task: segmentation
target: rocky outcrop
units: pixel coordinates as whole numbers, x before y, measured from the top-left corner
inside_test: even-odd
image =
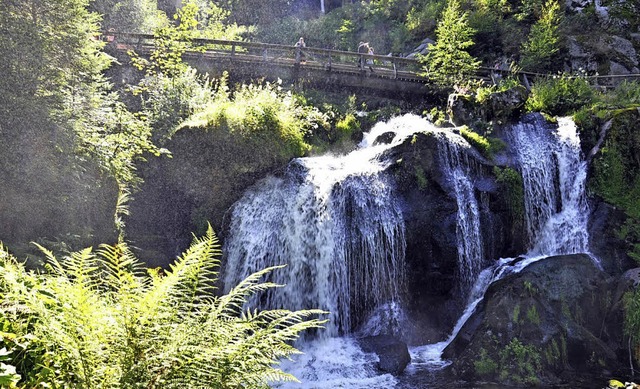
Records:
[[[586,72],[591,74],[596,73],[603,75],[622,75],[639,72],[638,66],[639,66],[638,54],[632,41],[621,36],[604,34],[598,34],[596,38],[592,36],[567,36],[567,43],[568,47],[567,64],[565,70],[571,72]],[[618,80],[605,80],[602,82],[614,83]]]
[[[439,154],[439,141],[436,135],[429,133],[418,133],[390,151],[386,157],[396,162],[389,169],[394,174],[401,200],[406,228],[406,252],[408,288],[412,303],[411,314],[414,320],[421,323],[417,332],[413,334],[413,340],[423,344],[444,339],[461,313],[463,302],[455,295],[458,253],[456,231],[457,202],[444,175]],[[522,231],[512,229],[512,219],[505,196],[506,192],[496,181],[493,171],[493,164],[481,156],[476,150],[470,148],[465,151],[474,168],[474,176],[471,180],[475,186],[474,191],[480,205],[484,258],[490,263],[492,258],[514,256],[524,251]]]
[[[377,354],[379,361],[377,367],[381,372],[397,375],[402,373],[411,360],[407,345],[403,342],[393,337],[385,335],[379,335],[359,339],[358,341],[363,351]]]
[[[624,359],[628,358],[626,347],[623,343],[621,298],[627,284],[609,276],[598,268],[591,257],[581,254],[545,258],[527,267],[519,273],[508,276],[492,284],[475,312],[456,338],[444,352],[444,357],[453,360],[452,368],[455,375],[472,380],[485,380],[507,384],[527,385],[550,384],[578,377],[605,376],[624,366]]]
[[[519,86],[503,91],[490,94],[485,101],[477,102],[474,96],[459,94],[451,94],[448,99],[447,106],[447,113],[450,117],[450,121],[457,126],[466,125],[473,127],[480,121],[486,122],[495,121],[501,123],[511,122],[519,117],[523,110],[525,102],[528,96],[528,92],[524,86],[520,85]]]
[[[251,148],[238,137],[230,136],[224,132],[201,128],[188,128],[177,132],[165,147],[172,151],[172,158],[151,159],[141,170],[144,182],[131,205],[131,215],[128,221],[128,238],[140,249],[139,256],[150,266],[165,266],[188,247],[192,233],[204,232],[208,221],[219,234],[223,236],[226,211],[242,196],[244,190],[260,179],[286,165],[288,160],[282,156]]]

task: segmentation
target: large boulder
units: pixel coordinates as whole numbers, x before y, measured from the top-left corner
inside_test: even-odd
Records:
[[[466,125],[473,127],[480,122],[484,122],[495,121],[501,123],[506,123],[511,122],[520,117],[528,96],[528,91],[524,86],[519,85],[508,90],[492,93],[482,101],[477,101],[475,96],[455,93],[448,96],[447,111],[451,122],[457,126]]]
[[[466,379],[491,381],[506,385],[528,385],[549,384],[581,378],[608,376],[624,367],[624,361],[627,356],[623,338],[621,300],[626,283],[620,283],[602,271],[590,256],[580,254],[545,258],[530,265],[520,272],[506,277],[492,284],[474,313],[455,339],[444,351],[444,357],[453,360],[452,368],[455,374]]]
[[[359,343],[363,351],[377,354],[379,361],[377,368],[383,372],[397,375],[402,373],[411,360],[407,345],[403,342],[391,336],[385,335],[378,335],[359,339]]]

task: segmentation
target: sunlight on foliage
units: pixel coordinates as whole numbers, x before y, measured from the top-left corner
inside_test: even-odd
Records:
[[[193,387],[234,388],[238,387],[259,388],[276,381],[296,381],[294,377],[277,368],[278,361],[300,352],[292,344],[302,331],[321,327],[325,321],[316,317],[326,312],[317,310],[289,311],[284,309],[260,311],[243,306],[249,297],[280,285],[260,280],[279,267],[268,268],[251,275],[222,297],[216,293],[220,251],[217,239],[210,225],[205,236],[194,239],[190,247],[167,270],[145,269],[124,243],[102,246],[96,252],[88,248],[59,259],[44,247],[39,246],[47,258],[46,273],[29,272],[0,245],[0,343],[1,379],[19,380],[17,387],[112,388],[178,388]]]
[[[537,71],[539,72],[550,68],[556,55],[560,51],[559,43],[560,39],[559,32],[559,26],[561,19],[560,6],[557,0],[549,0],[544,5],[542,9],[540,18],[531,28],[527,41],[523,43],[521,51],[521,65],[524,70]]]
[[[563,74],[555,77],[537,80],[532,86],[530,95],[524,107],[530,111],[539,111],[554,115],[564,115],[571,113],[592,102],[596,93],[585,78]]]
[[[455,85],[463,86],[477,69],[480,62],[470,55],[467,49],[474,44],[472,37],[475,31],[469,27],[467,14],[462,12],[458,0],[449,0],[436,29],[437,41],[425,56],[419,57],[426,70],[425,75],[441,86],[451,87]]]
[[[193,127],[204,127],[213,131],[229,133],[255,146],[260,153],[287,158],[304,155],[311,148],[304,138],[307,133],[317,127],[324,124],[325,118],[317,109],[299,104],[293,93],[283,91],[279,84],[265,83],[261,85],[251,84],[243,85],[232,95],[225,91],[226,86],[222,85],[216,94],[215,100],[200,113],[195,114],[183,124],[182,128]]]

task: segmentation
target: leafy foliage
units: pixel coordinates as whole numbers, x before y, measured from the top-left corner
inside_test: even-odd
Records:
[[[254,160],[258,161],[266,159],[288,159],[295,156],[302,156],[309,150],[310,146],[305,140],[305,134],[320,123],[309,119],[314,118],[322,122],[322,115],[315,109],[301,105],[292,93],[283,91],[278,84],[266,83],[262,85],[251,84],[242,86],[234,93],[230,95],[224,83],[219,87],[214,101],[201,112],[194,115],[183,124],[182,128],[191,127],[197,127],[206,128],[219,133],[228,133],[254,151]]]
[[[102,19],[101,26],[103,30],[107,30],[112,29],[118,32],[137,33],[151,33],[156,29],[168,23],[166,15],[158,10],[158,4],[157,0],[93,0],[90,4],[90,9],[98,14],[102,15]]]
[[[613,235],[625,243],[628,257],[640,263],[640,133],[637,127],[640,102],[640,83],[635,82],[619,84],[617,88],[599,97],[595,103],[581,110],[573,117],[581,130],[581,141],[592,149],[600,136],[602,126],[611,121],[611,125],[598,153],[594,156],[592,164],[593,169],[589,184],[594,193],[625,213],[626,218],[617,228]],[[633,342],[635,359],[640,359],[640,292],[636,290],[625,293],[624,301],[624,330]]]
[[[552,62],[559,50],[559,26],[561,17],[560,14],[560,6],[558,0],[548,0],[542,9],[540,18],[531,28],[527,41],[523,43],[521,53],[521,65],[524,70],[528,70],[541,72],[552,67]]]
[[[473,58],[466,49],[474,44],[472,37],[475,31],[469,27],[467,14],[462,12],[458,0],[449,0],[436,29],[436,43],[421,60],[425,64],[426,75],[442,86],[464,85],[479,66],[479,61]]]
[[[46,273],[29,272],[3,249],[0,253],[0,289],[1,293],[0,316],[3,331],[11,330],[10,336],[4,336],[0,341],[7,352],[1,358],[21,376],[18,387],[106,388],[111,387],[176,388],[205,386],[214,388],[263,387],[274,381],[291,381],[296,379],[276,367],[279,359],[288,357],[298,352],[291,344],[303,330],[321,327],[324,321],[313,317],[325,313],[319,310],[289,311],[284,309],[267,311],[245,309],[244,304],[250,296],[280,285],[259,281],[277,267],[265,269],[250,276],[222,297],[216,294],[220,249],[210,226],[205,236],[195,239],[190,247],[168,270],[149,269],[147,274],[125,244],[104,245],[94,253],[90,247],[59,260],[42,246],[48,262]]]
[[[538,80],[532,87],[531,92],[525,106],[528,111],[539,111],[554,115],[565,115],[576,111],[584,106],[593,102],[596,95],[594,90],[584,78],[562,74],[561,76]]]
[[[500,379],[504,382],[514,382],[519,385],[534,385],[539,384],[539,380],[538,376],[541,369],[541,358],[539,350],[533,345],[524,344],[517,338],[513,338],[507,346],[499,352],[500,358]]]
[[[505,147],[504,143],[497,139],[485,137],[476,132],[471,131],[468,127],[464,126],[460,128],[460,135],[475,148],[485,157],[491,159],[494,157],[495,153],[499,151]]]
[[[149,129],[144,119],[128,111],[102,74],[110,66],[112,59],[101,51],[103,43],[97,40],[99,15],[88,11],[89,0],[77,0],[58,2],[24,1],[20,2],[2,0],[0,13],[1,39],[0,89],[3,99],[0,109],[0,141],[3,151],[0,168],[3,199],[14,204],[9,215],[3,213],[2,219],[7,221],[1,232],[5,239],[17,241],[68,233],[83,235],[86,244],[94,232],[109,240],[114,228],[94,221],[100,219],[105,209],[111,212],[117,186],[114,181],[133,187],[138,180],[133,163],[149,152],[159,152],[149,141]],[[6,232],[19,231],[18,224],[24,232]],[[63,225],[69,229],[61,231]]]
[[[139,88],[143,108],[153,129],[153,139],[161,144],[176,131],[177,127],[186,119],[194,113],[202,111],[206,106],[214,101],[214,87],[206,76],[198,75],[195,69],[187,68],[182,72],[171,77],[161,74],[145,77],[140,83]]]

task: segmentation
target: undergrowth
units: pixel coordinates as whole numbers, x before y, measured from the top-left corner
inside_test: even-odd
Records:
[[[125,244],[103,245],[96,251],[88,248],[59,259],[43,247],[39,247],[47,257],[46,272],[27,271],[4,247],[0,247],[0,382],[22,388],[239,388],[264,388],[271,382],[297,380],[277,368],[278,360],[299,353],[291,344],[302,331],[321,327],[325,321],[316,318],[325,312],[317,310],[289,311],[284,309],[261,311],[243,307],[250,296],[280,285],[260,280],[279,267],[268,268],[253,274],[222,296],[216,292],[220,251],[216,236],[210,226],[205,236],[194,239],[188,250],[167,269],[145,269]]]

